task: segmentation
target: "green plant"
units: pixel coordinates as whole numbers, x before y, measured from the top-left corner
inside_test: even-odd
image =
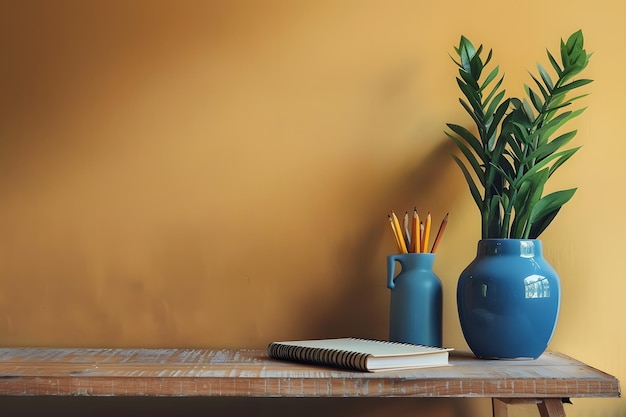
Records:
[[[502,87],[504,76],[498,77],[499,67],[495,67],[485,76],[483,71],[493,57],[491,49],[483,62],[483,46],[476,48],[463,35],[455,50],[459,59],[452,58],[459,68],[458,84],[465,99],[460,98],[461,103],[476,125],[476,134],[461,125],[447,124],[451,132],[445,132],[455,143],[466,160],[465,164],[458,156],[452,155],[463,173],[473,197],[481,213],[482,238],[537,238],[553,220],[563,205],[571,199],[577,189],[562,190],[543,195],[546,182],[580,147],[561,150],[576,134],[576,130],[560,134],[560,128],[567,122],[581,114],[585,109],[569,110],[571,103],[587,95],[568,98],[569,93],[591,82],[589,79],[574,79],[587,65],[591,55],[585,52],[583,33],[579,30],[571,35],[566,42],[560,41],[560,64],[548,50],[547,57],[557,77],[554,82],[547,70],[537,63],[538,76],[530,74],[537,88],[524,85],[527,98],[505,98],[505,91]]]

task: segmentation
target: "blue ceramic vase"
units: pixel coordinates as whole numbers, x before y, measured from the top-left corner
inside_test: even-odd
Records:
[[[432,270],[435,254],[427,253],[407,253],[387,256],[387,286],[391,291],[389,334],[389,341],[410,343],[431,346],[442,347],[442,283]],[[396,262],[400,265],[401,269],[397,275]]]
[[[504,359],[536,359],[546,350],[556,327],[560,306],[560,283],[558,275],[549,263],[543,257],[541,240],[509,239],[483,239],[478,242],[477,256],[460,275],[457,288],[457,304],[460,323],[465,339],[473,353],[479,358]]]

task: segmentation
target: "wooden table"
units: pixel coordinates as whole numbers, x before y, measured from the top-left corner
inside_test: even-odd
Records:
[[[416,370],[373,373],[352,372],[273,360],[268,358],[263,350],[224,349],[220,350],[200,349],[62,349],[40,348],[0,348],[0,395],[15,396],[183,396],[301,397],[492,397],[494,416],[506,416],[508,404],[536,402],[542,417],[565,416],[561,399],[573,397],[620,397],[619,381],[614,377],[560,353],[546,353],[536,360],[498,361],[475,359],[471,353],[453,351],[449,366]]]

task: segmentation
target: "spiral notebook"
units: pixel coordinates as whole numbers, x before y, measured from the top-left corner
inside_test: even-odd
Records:
[[[449,365],[449,353],[452,349],[370,339],[354,338],[328,339],[273,342],[268,345],[267,352],[271,358],[290,361],[362,371],[374,372],[392,370],[398,370]]]

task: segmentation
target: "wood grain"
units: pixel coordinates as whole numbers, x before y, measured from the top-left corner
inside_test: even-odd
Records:
[[[374,373],[353,372],[269,359],[264,350],[220,349],[59,349],[37,348],[1,348],[0,353],[0,395],[29,396],[37,395],[132,396],[234,396],[257,397],[480,397],[505,398],[619,397],[620,393],[619,381],[614,377],[567,356],[557,353],[547,353],[535,360],[503,361],[475,359],[469,352],[452,352],[449,366],[405,371]]]

